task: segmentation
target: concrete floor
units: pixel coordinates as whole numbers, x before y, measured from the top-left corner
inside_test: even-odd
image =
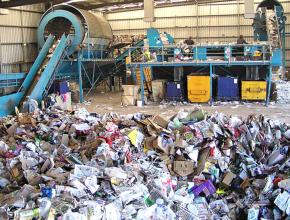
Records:
[[[148,114],[159,114],[164,117],[169,118],[175,114],[181,109],[192,109],[198,105],[194,104],[182,104],[176,105],[151,103],[141,108],[136,106],[121,106],[121,97],[122,93],[95,93],[94,95],[86,98],[87,102],[81,105],[78,105],[78,107],[85,107],[89,112],[93,112],[102,114],[110,112],[115,112],[122,115],[130,114],[140,112]],[[278,119],[290,125],[290,104],[278,104],[272,103],[267,107],[264,106],[264,103],[240,103],[236,102],[234,103],[217,103],[213,106],[209,106],[208,104],[201,104],[202,108],[209,113],[220,112],[224,113],[228,115],[239,116],[245,117],[251,114],[264,114],[267,118]]]

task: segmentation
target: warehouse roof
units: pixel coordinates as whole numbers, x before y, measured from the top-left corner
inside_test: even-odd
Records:
[[[49,0],[54,4],[65,3],[69,3],[78,7],[89,10],[94,9],[100,9],[104,11],[109,11],[119,9],[134,8],[143,7],[143,1],[145,0]],[[223,2],[227,2],[229,1],[221,0],[155,0],[155,4],[156,6],[165,5],[177,4],[198,3],[206,3]],[[40,3],[48,3],[48,1],[46,0],[9,0],[11,1],[4,0],[0,0],[0,8],[14,7],[17,6],[33,4]]]
[[[142,8],[144,0],[72,0],[68,2],[80,8],[88,9],[86,10],[98,9],[102,11],[109,11],[122,9],[135,8]],[[155,0],[155,6],[163,6],[167,5],[169,6],[173,4],[187,4],[198,3],[202,4],[205,3],[224,2],[228,2],[229,0],[228,1],[222,0]]]

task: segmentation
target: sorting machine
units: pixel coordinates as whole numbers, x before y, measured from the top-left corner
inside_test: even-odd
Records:
[[[90,91],[102,80],[108,77],[117,75],[124,72],[125,62],[125,58],[129,56],[131,62],[126,66],[130,69],[139,69],[141,74],[142,84],[142,97],[144,97],[144,67],[167,66],[178,68],[186,66],[209,66],[211,77],[216,66],[223,67],[238,65],[243,65],[248,67],[255,66],[267,66],[270,74],[272,73],[272,66],[282,66],[284,43],[280,40],[285,38],[285,18],[282,5],[275,0],[265,0],[259,4],[253,26],[256,40],[267,41],[262,44],[252,45],[244,45],[242,49],[242,53],[247,54],[248,58],[242,61],[238,60],[237,51],[241,51],[241,49],[233,45],[210,45],[202,44],[194,46],[192,60],[188,62],[168,62],[169,53],[175,49],[173,44],[174,40],[172,36],[166,33],[162,34],[169,40],[169,45],[164,46],[160,40],[160,34],[156,29],[152,28],[147,30],[147,40],[137,42],[136,46],[127,50],[117,58],[111,58],[108,46],[113,37],[112,30],[109,23],[103,17],[67,4],[63,4],[54,6],[44,13],[39,24],[37,36],[39,48],[39,53],[28,73],[0,74],[0,88],[18,87],[16,92],[0,97],[0,117],[13,113],[16,107],[22,108],[24,101],[28,99],[35,99],[39,104],[48,93],[50,87],[56,79],[64,79],[77,80],[80,88],[80,101],[83,101],[83,86],[88,87]],[[157,52],[158,62],[140,63],[132,58],[144,46],[153,48]],[[208,61],[212,54],[219,54],[222,61]],[[263,60],[253,60],[254,53],[261,50]],[[268,91],[270,91],[271,74],[267,78],[268,82]],[[269,102],[269,93],[267,100]]]
[[[103,79],[118,74],[123,71],[119,69],[124,65],[124,59],[128,51],[115,59],[111,55],[108,47],[113,37],[111,26],[102,16],[65,4],[54,6],[45,12],[40,21],[37,34],[39,49],[39,53],[28,73],[6,74],[0,74],[0,84],[1,88],[18,87],[17,92],[0,97],[0,116],[4,116],[13,113],[16,106],[21,110],[25,101],[29,99],[36,100],[39,104],[48,93],[51,86],[56,79],[60,79],[77,80],[80,87],[80,100],[83,101],[83,87],[94,88]],[[138,42],[139,47],[143,45],[142,42]]]
[[[111,77],[118,76],[123,77],[126,73],[125,59],[129,56],[137,56],[140,51],[136,50],[125,50],[122,54],[117,57],[113,57],[111,49],[109,46],[113,36],[111,27],[107,20],[102,16],[67,4],[62,4],[54,6],[45,12],[40,21],[37,34],[39,53],[28,73],[0,74],[0,88],[18,87],[17,92],[0,97],[0,116],[3,116],[14,113],[16,106],[21,110],[25,101],[29,99],[35,100],[39,103],[47,96],[50,88],[55,80],[59,80],[63,79],[70,80],[76,80],[79,86],[80,94],[80,102],[84,100],[83,88],[87,88],[87,94],[91,91],[101,82]],[[158,45],[163,46],[159,43],[159,32],[155,29],[148,30],[149,36],[149,45],[153,46]],[[134,45],[140,47],[145,46],[142,39]],[[169,42],[173,43],[173,39],[169,34],[165,34],[170,38]]]
[[[198,73],[203,72],[208,72],[210,77],[210,101],[213,102],[213,77],[221,74],[228,75],[232,75],[242,80],[262,80],[267,82],[267,86],[266,105],[268,105],[270,97],[272,73],[273,69],[285,66],[285,24],[286,18],[284,15],[283,7],[277,0],[264,0],[258,5],[253,23],[253,30],[255,43],[249,44],[238,45],[234,43],[218,44],[198,43],[193,46],[190,53],[182,53],[182,48],[178,45],[167,47],[158,48],[154,47],[150,48],[151,53],[156,51],[158,60],[147,62],[138,61],[129,63],[127,67],[133,74],[136,69],[140,70],[142,81],[141,87],[142,89],[142,97],[144,102],[144,94],[146,78],[144,74],[144,69],[151,68],[152,80],[158,73],[153,70],[164,68],[174,68],[174,81],[181,79],[185,80],[185,75],[190,73],[189,71]],[[176,77],[176,72],[179,72],[179,76]],[[132,50],[137,49],[133,47]]]

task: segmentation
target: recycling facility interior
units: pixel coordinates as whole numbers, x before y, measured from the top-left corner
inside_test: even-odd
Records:
[[[62,0],[0,0],[0,219],[30,220],[35,219],[77,219],[161,219],[289,219],[290,213],[289,164],[290,115],[290,0]],[[150,178],[158,180],[158,171],[171,183],[164,188],[164,178],[154,185],[156,191],[148,186]],[[139,170],[138,177],[131,176],[137,166]],[[47,155],[47,143],[51,148]],[[65,198],[78,198],[73,201]]]
[[[289,25],[287,18],[290,8],[290,4],[287,0],[275,1],[185,1],[146,1],[144,9],[142,1],[101,3],[97,1],[60,1],[56,3],[67,3],[78,9],[92,12],[102,18],[110,26],[97,31],[102,33],[99,37],[106,38],[98,52],[106,54],[92,58],[96,62],[91,62],[92,68],[82,64],[82,70],[80,74],[76,68],[62,71],[72,75],[59,76],[61,71],[55,73],[54,80],[71,82],[72,87],[64,88],[64,92],[72,89],[79,90],[70,94],[76,103],[93,104],[89,107],[93,110],[102,99],[98,98],[103,94],[112,93],[115,100],[106,104],[111,104],[112,109],[127,108],[132,109],[138,104],[144,107],[154,106],[164,100],[169,107],[172,102],[197,103],[209,108],[213,106],[239,104],[238,109],[246,109],[250,106],[257,106],[269,113],[269,108],[264,108],[264,103],[277,106],[286,104],[289,91],[287,81],[289,77],[288,71],[290,56],[289,37],[288,33]],[[1,12],[1,55],[0,63],[2,76],[1,81],[1,92],[5,106],[11,100],[8,96],[14,93],[18,93],[26,74],[32,67],[40,49],[44,45],[44,40],[40,40],[39,28],[49,11],[50,4],[41,3],[31,5],[13,4],[13,0],[8,3],[3,1]],[[277,57],[280,63],[268,65],[264,63],[276,59],[276,56],[267,57],[272,52],[264,46],[259,48],[255,44],[253,47],[235,48],[239,36],[243,35],[245,40],[249,45],[264,41],[269,33],[269,26],[265,23],[261,34],[260,29],[255,23],[259,8],[264,4],[268,5],[277,14],[276,7],[281,5],[284,19],[278,21],[278,39],[280,51]],[[1,116],[13,112],[14,106],[20,107],[24,98],[30,95],[39,102],[52,92],[53,83],[47,83],[50,87],[46,86],[43,97],[34,98],[32,94],[28,94],[12,97],[13,102],[9,104],[9,109],[1,110]],[[54,34],[62,31],[60,26],[65,19],[54,23],[58,27],[44,26],[45,31]],[[144,48],[160,46],[159,51],[150,51],[148,61]],[[195,45],[186,45],[185,40],[191,37]],[[142,72],[144,79],[142,84],[139,64],[144,63]],[[130,85],[137,85],[137,94],[133,94]],[[230,57],[226,58],[226,47],[230,50]],[[80,87],[78,74],[82,75],[82,82]],[[271,67],[272,76],[268,78],[268,71]],[[251,63],[254,59],[263,63]],[[36,86],[27,84],[27,89]],[[207,76],[204,79],[193,76]],[[246,49],[252,50],[247,56]],[[160,63],[155,66],[154,59]],[[152,29],[160,35],[153,32],[147,32]],[[59,69],[65,69],[61,63]],[[248,89],[256,92],[244,92]],[[246,81],[251,81],[247,88]],[[35,88],[35,93],[42,93]],[[202,83],[201,89],[196,85]],[[218,61],[226,62],[218,65]],[[231,62],[240,60],[237,64]],[[189,76],[193,77],[189,83]],[[176,45],[181,51],[176,50]],[[94,26],[89,29],[100,27]],[[174,59],[173,63],[167,64]],[[168,34],[169,38],[164,33]]]

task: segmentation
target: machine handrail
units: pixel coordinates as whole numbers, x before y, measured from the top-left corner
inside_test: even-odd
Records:
[[[267,62],[271,61],[271,46],[268,41],[266,42],[251,44],[231,44],[233,43],[225,44],[198,44],[190,46],[188,52],[185,52],[181,46],[177,45],[154,46],[130,47],[129,51],[141,50],[143,54],[143,61],[134,61],[129,55],[129,64],[132,63],[165,62],[205,62],[205,63],[211,61],[211,62],[220,61],[229,63],[236,62],[252,61],[255,62]],[[170,61],[166,60],[165,56],[175,58]],[[244,60],[239,60],[238,57],[244,57]],[[213,51],[218,48],[221,51]],[[146,58],[146,52],[150,51],[149,52]],[[213,59],[208,59],[206,58],[215,58]],[[182,59],[179,59],[181,55]],[[150,52],[150,57],[148,57]],[[201,49],[205,48],[205,50]]]

